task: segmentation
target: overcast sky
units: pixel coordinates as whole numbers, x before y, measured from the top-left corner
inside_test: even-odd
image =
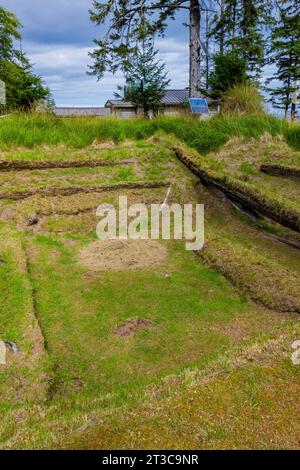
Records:
[[[92,0],[0,0],[2,6],[15,13],[23,25],[23,48],[34,65],[34,71],[43,77],[44,81],[50,89],[57,105],[82,106],[100,106],[105,104],[106,100],[112,97],[117,85],[123,83],[122,73],[114,76],[108,74],[99,82],[86,74],[90,60],[87,53],[93,49],[93,38],[99,35],[99,31],[89,20],[88,10],[92,5]],[[175,22],[171,22],[165,37],[156,41],[156,46],[160,52],[160,57],[165,61],[172,88],[183,88],[188,86],[188,54],[187,29],[182,25],[186,18],[180,15]]]

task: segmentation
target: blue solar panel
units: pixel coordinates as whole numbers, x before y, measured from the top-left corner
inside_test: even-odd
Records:
[[[191,98],[189,99],[191,110],[191,112],[195,114],[209,114],[208,106],[207,101],[206,99],[195,98]]]

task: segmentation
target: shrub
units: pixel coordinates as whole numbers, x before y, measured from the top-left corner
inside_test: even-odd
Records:
[[[264,100],[260,93],[255,85],[247,83],[244,83],[233,86],[224,96],[224,99],[222,113],[232,113],[240,115],[243,114],[260,113],[264,113]]]
[[[238,84],[245,83],[247,79],[246,66],[246,60],[234,52],[230,52],[226,54],[216,54],[213,58],[214,66],[213,71],[210,75],[209,80],[210,96],[215,99],[222,99],[223,96],[229,89]]]

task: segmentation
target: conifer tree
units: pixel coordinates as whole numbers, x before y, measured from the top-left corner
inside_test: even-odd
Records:
[[[167,87],[170,81],[167,77],[164,63],[157,59],[158,51],[154,49],[153,39],[144,37],[138,45],[136,50],[128,60],[125,71],[126,86],[124,92],[124,99],[132,102],[142,109],[145,117],[149,117],[150,111],[156,113],[159,109]]]
[[[32,72],[32,66],[26,56],[21,49],[16,46],[21,40],[21,33],[20,35],[21,24],[14,14],[0,6],[0,79],[6,83],[6,102],[8,108],[16,108],[24,110],[30,109],[39,101],[48,100],[50,95],[49,91],[43,84],[41,78]]]
[[[219,45],[221,54],[231,51],[245,59],[249,78],[258,79],[261,73],[264,62],[264,55],[266,39],[264,32],[264,28],[273,22],[272,13],[273,5],[272,1],[266,0],[218,0],[219,10],[214,19],[212,33]]]
[[[269,63],[274,65],[276,68],[274,75],[266,82],[269,83],[276,81],[277,86],[268,89],[271,95],[271,102],[275,108],[283,109],[285,118],[287,118],[290,110],[292,119],[295,119],[296,109],[296,100],[292,98],[298,93],[297,86],[300,79],[300,17],[297,5],[297,1],[294,0],[286,2],[279,2],[279,22],[278,26],[274,28],[272,35],[271,41],[270,58]]]

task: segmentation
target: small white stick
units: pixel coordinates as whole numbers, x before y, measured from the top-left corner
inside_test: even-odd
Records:
[[[165,199],[162,205],[161,206],[160,210],[163,211],[163,210],[167,204],[168,199],[171,191],[171,185],[168,189]]]

